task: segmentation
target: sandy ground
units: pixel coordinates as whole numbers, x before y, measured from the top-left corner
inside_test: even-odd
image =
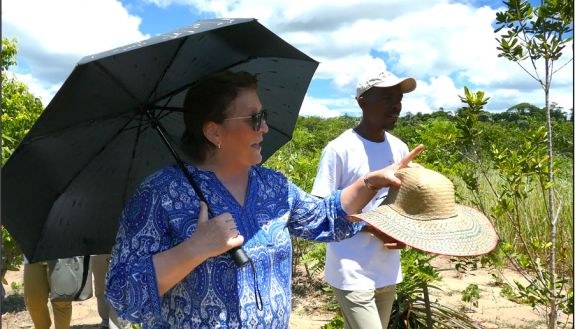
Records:
[[[493,284],[494,280],[489,270],[481,269],[475,271],[470,274],[462,275],[455,271],[453,265],[445,258],[439,258],[434,261],[436,268],[441,269],[442,280],[438,285],[443,291],[431,290],[431,300],[438,300],[443,304],[456,309],[463,309],[473,319],[486,328],[522,328],[527,329],[546,328],[545,321],[545,316],[525,305],[517,304],[506,299],[500,295],[501,288]],[[290,329],[311,329],[320,328],[331,320],[335,315],[333,311],[328,311],[325,305],[330,298],[319,290],[315,292],[311,292],[304,297],[295,300],[290,324]],[[2,328],[12,329],[21,328],[33,328],[33,324],[26,310],[22,297],[18,295],[18,289],[22,294],[22,271],[7,273],[6,278],[9,284],[4,286],[8,296],[2,308]],[[98,316],[95,297],[82,302],[73,302],[72,329],[99,329],[100,318]],[[480,297],[477,308],[461,300],[462,292],[471,283],[477,284],[480,292]],[[507,269],[504,273],[508,280],[522,280],[521,276]],[[565,328],[573,328],[572,317]],[[17,287],[16,292],[11,287]],[[563,316],[562,321],[568,320]]]
[[[510,329],[514,328],[531,329],[547,328],[544,315],[526,305],[518,304],[507,299],[500,294],[502,288],[494,284],[495,280],[492,274],[498,274],[497,270],[478,269],[464,275],[457,272],[454,265],[445,257],[439,257],[431,261],[435,268],[439,270],[442,278],[440,282],[433,283],[442,290],[430,290],[430,299],[455,309],[462,310],[478,324],[486,328]],[[304,303],[303,305],[295,305],[290,323],[292,329],[320,328],[327,323],[334,317],[334,313],[316,312],[310,312],[310,306]],[[478,284],[480,297],[477,307],[462,301],[462,293],[469,284]],[[511,284],[514,280],[526,284],[524,279],[520,274],[508,269],[503,271],[503,277]],[[562,315],[560,319],[565,325],[557,328],[573,328],[573,318]]]
[[[442,304],[448,305],[453,308],[465,310],[467,315],[486,328],[547,328],[545,321],[545,315],[538,312],[527,305],[518,304],[507,299],[500,294],[502,288],[495,284],[495,280],[492,274],[498,274],[496,270],[479,269],[463,275],[456,271],[453,264],[446,258],[436,258],[433,263],[436,268],[441,269],[442,280],[438,283],[442,291],[434,290],[430,291],[432,301],[437,299]],[[462,293],[469,284],[478,284],[480,296],[477,307],[462,301]],[[511,283],[515,280],[526,285],[525,279],[517,273],[508,269],[503,271],[503,276],[507,282]],[[573,328],[572,318],[566,328]],[[567,322],[567,317],[563,316],[562,320]]]

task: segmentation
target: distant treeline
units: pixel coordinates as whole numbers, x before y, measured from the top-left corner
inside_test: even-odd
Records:
[[[512,149],[523,143],[531,133],[542,127],[546,127],[546,111],[527,103],[521,103],[501,113],[482,112],[478,118],[478,129],[482,130],[481,137],[478,141],[482,149],[487,151],[492,145],[497,145],[502,148],[506,147]],[[464,110],[458,110],[455,114],[441,110],[428,114],[419,113],[415,114],[408,113],[400,118],[393,133],[407,142],[417,143],[418,136],[417,132],[421,133],[423,128],[432,129],[437,126],[429,123],[442,121],[455,124],[458,117],[465,116]],[[573,158],[573,108],[569,116],[559,108],[555,108],[550,111],[553,129],[553,142],[554,154]],[[454,127],[452,133],[458,133]]]
[[[478,141],[486,151],[492,144],[512,149],[522,143],[530,133],[546,125],[546,111],[527,103],[521,103],[501,113],[482,112],[478,119],[478,126],[482,133],[482,138]],[[426,142],[430,135],[440,139],[448,138],[445,134],[460,134],[455,126],[456,118],[465,114],[460,110],[454,113],[441,110],[426,114],[421,113],[413,114],[408,112],[403,114],[399,119],[396,127],[391,133],[402,139],[411,146]],[[330,141],[346,129],[355,127],[359,123],[360,117],[342,116],[334,118],[300,117],[297,122],[295,135],[310,134],[314,137],[310,140],[299,140],[295,143],[303,143],[307,153],[313,153],[322,148]],[[573,109],[569,116],[559,108],[551,109],[551,116],[553,124],[553,142],[554,152],[559,156],[573,157]],[[436,130],[437,134],[424,130]]]

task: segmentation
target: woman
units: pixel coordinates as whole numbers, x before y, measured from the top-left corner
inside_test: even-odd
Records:
[[[357,213],[373,197],[378,188],[402,183],[393,175],[396,170],[407,165],[424,147],[418,147],[399,163],[369,174],[346,189],[322,199],[311,196],[289,182],[282,174],[257,166],[262,160],[260,144],[268,130],[265,112],[257,94],[257,79],[248,73],[221,72],[204,79],[188,90],[184,106],[185,131],[183,138],[190,164],[187,169],[208,201],[208,205],[200,201],[181,170],[175,166],[162,169],[148,177],[139,187],[123,212],[108,276],[106,295],[121,316],[132,322],[142,322],[145,328],[288,328],[291,309],[291,234],[315,241],[336,241],[352,236],[360,230],[362,224],[347,221],[346,214]],[[237,267],[226,251],[241,245],[255,265],[255,274],[249,266]],[[215,216],[208,220],[208,206]]]

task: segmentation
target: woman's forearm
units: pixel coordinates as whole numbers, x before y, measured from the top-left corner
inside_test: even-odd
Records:
[[[199,246],[198,247],[193,239],[189,239],[178,245],[168,250],[154,255],[153,260],[158,288],[158,293],[162,296],[208,258]]]
[[[369,188],[363,181],[363,179],[359,179],[351,185],[342,190],[341,195],[341,200],[342,208],[349,214],[355,214],[360,212],[373,198],[378,190],[373,190]]]

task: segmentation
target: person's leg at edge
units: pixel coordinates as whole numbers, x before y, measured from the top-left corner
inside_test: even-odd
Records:
[[[45,262],[36,262],[38,263],[24,264],[24,275],[23,279],[25,303],[28,311],[36,329],[49,329],[51,325],[51,321],[48,307],[49,289],[48,281],[47,266]]]
[[[114,309],[115,308],[110,307],[110,323],[109,328],[112,329],[126,329],[130,328],[130,325],[128,321],[124,320],[119,317]]]
[[[395,297],[396,286],[394,285],[384,287],[375,289],[375,301],[379,315],[382,326],[382,328],[387,328],[389,324],[390,317]]]
[[[51,301],[53,312],[55,329],[69,329],[71,321],[72,313],[72,301]]]
[[[94,286],[94,294],[96,298],[97,302],[97,307],[98,313],[101,319],[101,327],[106,328],[109,324],[109,306],[106,300],[104,295],[105,287],[105,282],[106,274],[108,270],[108,265],[109,255],[92,255],[91,258],[91,263],[93,276]]]
[[[101,319],[101,328],[118,329],[124,329],[129,328],[128,322],[119,318],[116,312],[110,305],[105,298],[105,285],[106,275],[108,271],[110,255],[108,253],[103,255],[95,255],[91,257],[92,265],[92,271],[94,279],[94,293],[97,299],[97,306],[99,315]]]
[[[343,290],[332,287],[336,298],[342,310],[345,326],[346,329],[383,329],[377,307],[375,301],[375,297],[374,290],[351,291]]]

